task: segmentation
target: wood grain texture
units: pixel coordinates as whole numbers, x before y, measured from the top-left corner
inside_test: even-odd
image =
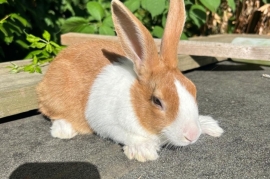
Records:
[[[31,74],[23,72],[16,74],[9,73],[9,69],[5,67],[11,64],[7,62],[5,63],[0,63],[0,118],[24,112],[35,109],[37,109],[37,98],[35,88],[37,84],[42,78],[44,74]],[[29,63],[29,60],[22,60],[18,61],[12,62],[18,65],[21,65]],[[43,72],[46,72],[47,67],[43,67]]]
[[[222,57],[229,58],[248,59],[252,60],[256,59],[263,60],[270,60],[270,47],[249,45],[243,45],[233,44],[229,43],[236,37],[261,38],[270,38],[270,36],[266,36],[242,35],[238,36],[234,35],[220,35],[216,37],[212,37],[212,41],[210,41],[211,37],[204,37],[198,38],[191,40],[180,40],[178,47],[178,54],[187,55],[201,56]],[[68,45],[79,42],[87,40],[96,39],[104,39],[110,41],[117,41],[117,37],[111,36],[92,35],[84,34],[72,33],[68,33],[61,36],[61,40],[64,45]],[[161,39],[154,39],[158,49],[160,48]],[[219,40],[219,38],[223,40],[221,43]]]
[[[184,71],[194,69],[202,66],[220,61],[225,60],[229,57],[254,58],[261,57],[261,59],[269,60],[269,49],[263,48],[256,48],[248,46],[246,47],[234,47],[238,50],[231,49],[232,47],[230,43],[235,37],[264,38],[270,38],[269,36],[245,35],[216,35],[214,36],[193,38],[188,41],[181,41],[179,46],[178,53],[179,62],[178,66],[180,70]],[[27,73],[11,74],[6,66],[10,65],[9,62],[0,64],[0,118],[24,112],[35,109],[37,109],[37,98],[35,88],[38,82],[42,79],[43,75],[41,74],[31,74]],[[104,39],[117,41],[117,37],[94,35],[71,33],[62,35],[62,44],[68,45],[81,42],[85,40],[96,39]],[[18,65],[26,64],[30,61],[24,60],[19,61],[14,61]],[[154,39],[158,47],[160,44],[160,39]],[[43,73],[45,73],[47,67],[43,68]],[[244,54],[239,52],[246,52]],[[182,55],[187,54],[189,55]]]

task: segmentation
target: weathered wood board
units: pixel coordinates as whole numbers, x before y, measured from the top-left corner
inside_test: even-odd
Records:
[[[184,55],[205,56],[228,58],[250,59],[252,60],[256,59],[265,60],[270,60],[269,47],[261,46],[248,45],[248,44],[241,45],[235,44],[231,44],[231,42],[235,37],[239,37],[258,38],[258,36],[252,35],[216,35],[209,37],[194,38],[193,40],[180,40],[178,47],[178,54]],[[64,45],[68,45],[87,40],[92,39],[101,39],[111,41],[117,41],[117,37],[111,36],[98,36],[86,34],[70,33],[62,35],[61,40]],[[156,46],[159,48],[161,43],[161,39],[155,39]],[[266,38],[270,39],[270,36],[259,36],[259,38]]]
[[[179,61],[178,66],[181,71],[185,71],[193,69],[209,64],[225,60],[228,58],[226,57],[218,57],[210,55],[206,55],[192,56],[185,54],[180,50],[178,50],[178,57]],[[112,36],[96,35],[88,34],[70,33],[66,33],[68,34],[63,34],[61,37],[61,41],[63,45],[69,45],[82,42],[87,40],[96,39],[100,39],[110,41],[118,41],[117,37]],[[158,48],[158,50],[161,42],[161,40],[160,39],[155,39],[155,42]],[[204,37],[205,40],[208,37]]]
[[[42,67],[43,74],[38,74],[39,73],[31,74],[23,72],[16,74],[9,73],[9,69],[5,67],[11,64],[8,62],[5,63],[0,63],[0,118],[32,110],[38,108],[37,98],[35,89],[37,84],[43,77],[43,75],[46,72],[47,67]],[[203,65],[209,64],[210,63],[214,63],[218,61],[215,57],[195,57],[193,58],[188,56],[180,55],[178,59],[181,59],[181,65],[183,70],[187,70],[197,68]],[[21,65],[29,63],[29,60],[23,60],[19,61],[12,62],[18,65]]]
[[[0,118],[24,112],[35,109],[37,109],[37,99],[36,95],[35,88],[37,84],[42,78],[44,74],[36,74],[38,73],[32,74],[22,72],[15,74],[10,73],[8,68],[5,67],[10,65],[9,61],[5,63],[0,63]],[[18,65],[21,65],[29,63],[29,59],[12,62]],[[43,69],[44,73],[46,70],[46,66]]]
[[[6,67],[10,63],[0,63],[0,118],[24,112],[38,108],[37,101],[37,97],[35,92],[35,88],[37,84],[42,78],[43,74],[32,74],[22,72],[18,74],[11,74]],[[230,43],[235,37],[239,37],[239,35],[216,35],[214,36],[195,38],[191,39],[192,41],[195,40],[195,42],[181,42],[178,52],[182,54],[178,56],[179,58],[179,68],[183,71],[192,69],[197,68],[201,66],[213,63],[220,61],[225,60],[229,57],[225,52],[223,55],[218,54],[217,51],[221,52],[223,47],[221,42]],[[104,36],[90,35],[69,33],[62,35],[62,45],[68,45],[80,42],[84,40],[88,40],[92,38],[104,38],[107,40],[117,40],[117,38]],[[208,49],[202,46],[207,45],[206,41],[207,42],[213,42],[212,47],[212,49]],[[15,61],[16,64],[20,65],[28,63],[27,59],[20,61]],[[260,53],[266,60],[269,56],[265,55],[265,53]],[[160,39],[156,39],[157,47],[160,43]],[[252,37],[256,38],[257,36],[248,35],[248,37]],[[198,56],[182,55],[185,54],[189,54]],[[43,73],[46,71],[46,66],[43,70]],[[234,51],[234,53],[239,53],[239,51]],[[270,38],[268,35],[264,38]],[[265,36],[259,36],[261,38]],[[221,46],[217,46],[218,43]]]

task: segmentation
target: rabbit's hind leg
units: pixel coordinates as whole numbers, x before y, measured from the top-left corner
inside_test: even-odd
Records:
[[[63,119],[57,119],[59,120],[55,120],[52,122],[51,131],[51,135],[56,138],[64,139],[68,139],[72,138],[78,134],[73,128],[71,124],[65,120]]]

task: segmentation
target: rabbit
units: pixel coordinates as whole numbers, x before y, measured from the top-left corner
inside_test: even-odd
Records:
[[[201,134],[207,134],[214,137],[219,137],[224,131],[211,116],[200,116],[196,99],[196,87],[189,79],[182,74],[178,68],[177,47],[185,21],[185,11],[184,0],[171,0],[165,29],[159,53],[150,33],[134,15],[118,0],[112,0],[111,5],[113,21],[119,41],[115,42],[107,40],[91,40],[71,45],[60,52],[50,65],[43,79],[37,86],[37,92],[40,112],[52,120],[51,136],[62,139],[69,139],[79,134],[90,134],[94,133],[104,138],[108,138],[123,145],[123,152],[130,159],[134,159],[142,162],[155,160],[159,157],[158,152],[163,145],[168,144],[179,146],[184,146],[195,143]]]

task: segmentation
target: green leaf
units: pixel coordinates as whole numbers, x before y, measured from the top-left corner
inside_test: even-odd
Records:
[[[35,71],[36,72],[42,74],[42,71],[40,66],[36,66]]]
[[[35,36],[31,34],[26,34],[27,37],[26,38],[27,41],[32,43],[37,42],[41,39],[40,38]]]
[[[44,50],[43,50],[41,54],[43,54],[38,57],[43,58],[50,58],[51,56],[50,52],[49,54],[48,51]]]
[[[43,32],[42,36],[45,40],[50,41],[51,36],[49,32],[45,30],[44,29],[44,34]]]
[[[54,24],[53,20],[47,17],[46,18],[45,16],[44,21],[47,25],[48,26],[52,26],[53,28]]]
[[[152,35],[156,37],[161,38],[163,34],[164,30],[162,27],[158,26],[154,26],[154,28],[152,32]]]
[[[193,5],[194,3],[189,0],[185,0],[184,2],[186,7],[188,5]]]
[[[66,47],[63,46],[58,46],[60,47],[55,47],[53,50],[53,54],[56,55],[63,49]]]
[[[231,11],[235,11],[236,7],[235,0],[227,0],[228,4],[228,6],[233,10]]]
[[[10,68],[11,69],[10,72],[13,73],[20,73],[18,72],[22,71],[22,67],[17,65],[16,64],[11,62],[11,66],[6,66],[6,68]]]
[[[30,27],[31,26],[26,19],[17,14],[13,13],[10,15],[10,17],[12,20],[16,19],[17,20],[25,27]]]
[[[133,12],[139,9],[140,8],[141,0],[128,0],[124,3],[127,8],[132,12]]]
[[[40,59],[39,62],[41,65],[47,63],[51,62],[54,58],[47,58],[45,59]]]
[[[61,10],[64,12],[68,10],[72,15],[73,16],[75,16],[75,13],[73,9],[74,5],[73,5],[69,2],[65,0],[63,1],[62,2]],[[75,7],[79,5],[80,4],[76,4]],[[75,5],[74,1],[73,2]]]
[[[36,65],[38,62],[38,60],[36,56],[34,56],[32,61],[34,62],[32,63]]]
[[[35,72],[35,68],[33,64],[28,65],[24,66],[23,70],[30,73],[34,73]]]
[[[14,36],[5,36],[4,39],[4,41],[8,44],[12,43],[12,42],[14,38]]]
[[[46,47],[46,51],[50,53],[52,52],[52,48],[51,44],[47,43]]]
[[[200,5],[193,5],[190,10],[189,13],[190,18],[192,19],[195,25],[199,28],[206,22],[206,11],[204,7]]]
[[[30,51],[32,52],[28,53],[26,57],[24,57],[24,59],[28,59],[33,58],[33,57],[38,55],[42,53],[44,51],[42,50],[33,50],[35,51]]]
[[[87,10],[91,16],[93,16],[95,20],[100,21],[101,21],[104,16],[105,16],[105,12],[101,4],[97,2],[91,1],[93,2],[88,2],[86,6]]]
[[[3,24],[0,24],[0,31],[5,35],[3,36],[8,36],[9,35],[8,30],[8,28],[7,30]]]
[[[186,34],[184,33],[182,33],[180,39],[183,40],[188,40],[188,38]]]
[[[58,48],[61,46],[56,43],[52,41],[50,41],[50,44],[55,47]]]
[[[21,47],[25,49],[29,49],[29,45],[24,41],[19,39],[19,40],[14,41],[21,46]]]
[[[61,28],[63,33],[72,32],[80,32],[83,27],[84,29],[86,25],[89,25],[88,19],[87,21],[85,18],[79,17],[70,17],[72,18],[68,18],[64,23]]]
[[[99,34],[105,35],[109,35],[114,36],[115,35],[114,30],[110,27],[105,25],[101,25],[103,26],[100,26],[99,30]]]
[[[200,0],[201,3],[208,9],[212,12],[216,12],[217,8],[220,6],[221,2],[221,0]]]
[[[92,25],[88,24],[86,24],[82,26],[81,27],[78,31],[78,32],[83,33],[94,34],[96,28]]]
[[[167,19],[167,18],[166,14],[163,14],[162,19],[162,26],[165,27]]]
[[[7,0],[0,0],[0,4],[8,3]]]
[[[103,20],[103,24],[110,27],[114,27],[113,20],[112,21],[112,16],[110,16],[112,15],[108,16]]]
[[[162,14],[162,13],[165,9],[165,1],[167,0],[142,0],[142,7],[151,13],[152,18],[158,15]]]
[[[12,66],[7,66],[4,68],[16,68],[17,65],[15,63],[11,62],[10,61],[11,65]]]
[[[2,24],[7,28],[5,29],[9,29],[11,33],[14,33],[19,36],[20,34],[21,36],[22,31],[20,27],[19,27],[17,23],[10,21],[6,22],[8,23]]]
[[[40,49],[46,46],[46,43],[42,42],[33,42],[30,46],[30,47],[35,48],[39,48]]]

